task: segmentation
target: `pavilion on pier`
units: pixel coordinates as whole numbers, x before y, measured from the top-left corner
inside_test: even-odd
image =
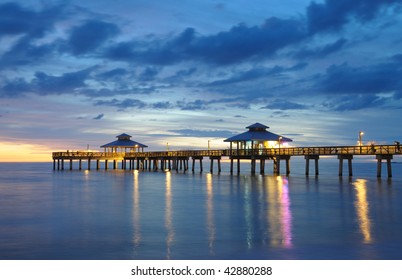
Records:
[[[247,150],[251,149],[255,150],[271,148],[279,148],[286,143],[294,140],[268,131],[267,130],[269,127],[258,122],[247,127],[248,131],[234,136],[224,140],[224,142],[230,142],[230,150],[233,150],[233,143],[236,143],[236,150]]]
[[[115,137],[119,138],[115,141],[102,145],[101,148],[105,148],[105,152],[139,152],[143,152],[144,148],[148,147],[148,146],[132,140],[129,138],[133,137],[127,134],[124,133]]]

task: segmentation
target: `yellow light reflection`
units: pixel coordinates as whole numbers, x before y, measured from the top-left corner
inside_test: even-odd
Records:
[[[246,239],[247,245],[249,249],[252,248],[253,238],[254,234],[253,230],[252,217],[252,208],[251,193],[250,186],[247,181],[244,187],[244,205],[245,219],[247,231],[246,232]]]
[[[174,231],[172,217],[172,203],[171,182],[171,174],[170,172],[166,172],[166,177],[165,181],[166,185],[165,196],[165,227],[167,231],[167,236],[166,240],[167,252],[166,258],[169,259],[171,258],[171,247],[173,243],[174,239]]]
[[[134,230],[133,228],[134,233],[133,240],[134,246],[136,249],[139,245],[141,240],[140,223],[140,215],[139,194],[139,182],[138,178],[139,174],[138,170],[135,170],[133,174],[133,224]]]
[[[355,206],[357,214],[358,221],[361,233],[363,236],[363,243],[372,243],[371,228],[371,224],[369,216],[369,204],[367,200],[367,195],[366,190],[367,184],[367,180],[362,179],[358,179],[353,183],[356,193],[356,197]]]
[[[292,216],[290,206],[290,199],[288,191],[288,183],[287,179],[280,176],[276,177],[276,182],[273,181],[275,179],[267,180],[267,184],[268,190],[266,194],[266,199],[268,206],[267,212],[267,217],[270,230],[269,234],[270,240],[270,245],[274,247],[283,247],[288,248],[292,247]]]
[[[206,204],[207,212],[207,223],[208,239],[208,243],[209,251],[211,255],[214,255],[214,243],[216,234],[216,230],[214,221],[214,217],[213,192],[213,186],[212,173],[211,175],[210,173],[206,175],[207,185],[206,183],[207,191],[207,206]]]

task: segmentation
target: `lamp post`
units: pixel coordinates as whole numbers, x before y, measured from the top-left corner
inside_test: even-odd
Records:
[[[208,152],[210,149],[210,140],[208,140]]]
[[[362,137],[364,134],[364,132],[360,131],[359,134],[359,146],[362,146],[363,145],[362,141]]]
[[[166,146],[168,152],[169,150],[169,143],[167,141]]]
[[[281,136],[279,136],[278,139],[279,155],[280,153],[280,145],[283,137]]]

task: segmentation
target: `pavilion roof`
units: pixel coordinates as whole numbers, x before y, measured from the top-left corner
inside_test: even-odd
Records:
[[[249,131],[239,134],[224,140],[224,142],[228,142],[249,141],[278,141],[280,136],[281,138],[281,142],[289,142],[293,141],[292,139],[270,132],[265,129],[269,128],[269,127],[259,123],[255,123],[255,124],[248,126]]]
[[[129,135],[124,133],[117,136],[118,140],[102,145],[101,148],[112,147],[144,147],[142,148],[148,147],[148,146],[138,142],[134,141],[130,139],[132,137]]]

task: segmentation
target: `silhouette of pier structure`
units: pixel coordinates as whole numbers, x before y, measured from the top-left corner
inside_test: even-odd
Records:
[[[288,138],[269,132],[266,126],[257,123],[248,127],[249,131],[224,140],[231,143],[229,149],[186,150],[168,151],[151,151],[143,152],[146,145],[130,140],[131,136],[126,134],[119,135],[116,141],[103,145],[104,152],[84,151],[73,151],[53,152],[53,170],[64,170],[67,161],[69,170],[73,170],[74,162],[78,161],[78,169],[82,170],[84,161],[87,170],[96,169],[101,169],[101,161],[104,169],[142,170],[155,171],[160,170],[169,171],[173,170],[185,172],[189,171],[189,165],[191,161],[191,172],[198,170],[203,173],[203,161],[205,157],[210,160],[209,171],[214,173],[214,162],[217,162],[217,171],[221,173],[221,159],[230,160],[230,173],[241,172],[241,161],[250,161],[250,172],[253,174],[257,173],[257,167],[259,163],[259,173],[264,175],[266,162],[273,161],[273,174],[281,175],[281,163],[285,162],[285,174],[289,175],[291,171],[290,166],[291,157],[305,157],[305,175],[310,176],[310,161],[314,161],[314,174],[319,176],[319,163],[320,157],[336,157],[339,162],[338,175],[343,177],[344,161],[347,161],[348,175],[353,176],[352,162],[355,156],[371,156],[377,160],[377,177],[382,177],[382,164],[384,160],[387,165],[387,176],[392,178],[392,160],[395,155],[401,155],[402,151],[398,141],[393,145],[374,145],[342,146],[298,147],[289,147],[284,144],[293,140]]]

